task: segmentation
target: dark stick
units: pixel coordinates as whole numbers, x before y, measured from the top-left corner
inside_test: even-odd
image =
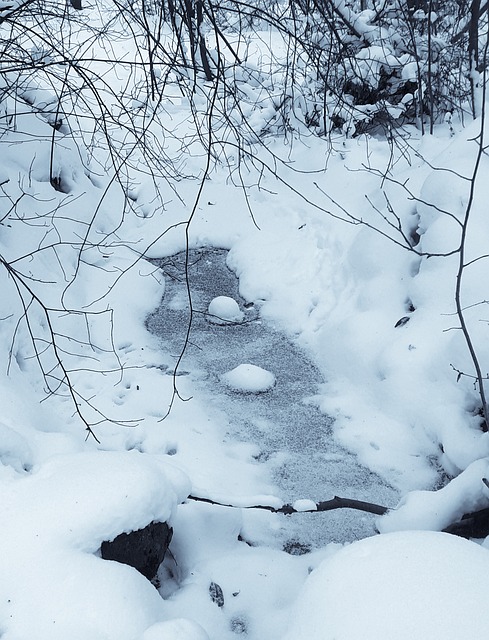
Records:
[[[230,504],[221,503],[208,498],[204,498],[191,495],[186,499],[219,506],[235,508],[252,509],[261,509],[270,511],[274,513],[282,513],[288,515],[295,513],[312,513],[322,511],[326,511],[343,508],[347,508],[359,510],[378,515],[384,515],[389,509],[386,507],[372,503],[346,498],[342,498],[335,495],[333,499],[316,503],[316,509],[296,510],[291,504],[285,504],[278,508],[265,505],[252,505],[242,507]]]

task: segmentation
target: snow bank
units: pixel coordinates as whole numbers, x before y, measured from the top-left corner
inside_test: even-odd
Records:
[[[412,491],[402,500],[397,509],[390,511],[378,520],[377,525],[379,531],[383,533],[411,529],[419,529],[440,531],[458,520],[465,514],[489,507],[489,490],[481,479],[489,477],[489,461],[485,459],[474,462],[463,472],[444,487],[437,491]]]
[[[486,638],[489,627],[489,613],[486,601],[486,586],[489,567],[489,553],[478,545],[447,534],[431,532],[409,532],[383,535],[354,543],[324,561],[309,577],[291,616],[291,629],[283,640],[351,640],[358,637],[364,640],[392,639],[401,640],[431,640],[436,639]]]
[[[442,126],[431,136],[409,138],[409,153],[404,154],[402,145],[388,154],[386,144],[371,139],[344,142],[343,153],[331,153],[326,171],[317,178],[324,197],[312,192],[306,175],[287,175],[288,183],[312,202],[320,202],[330,216],[318,212],[292,197],[253,203],[260,229],[245,234],[232,245],[228,261],[239,277],[241,296],[259,303],[261,316],[295,336],[312,354],[326,381],[318,404],[325,413],[335,418],[334,433],[345,447],[357,453],[363,463],[403,491],[435,487],[444,472],[455,476],[477,459],[489,455],[489,438],[480,431],[480,400],[473,386],[473,366],[455,314],[457,255],[428,257],[404,250],[398,245],[419,241],[416,251],[440,253],[454,251],[460,243],[460,220],[465,211],[477,148],[476,141],[481,122],[476,122],[451,140]],[[487,187],[483,180],[488,164],[484,157],[476,187],[467,246],[467,263],[462,286],[462,302],[481,365],[489,360],[484,283],[487,279],[487,261],[484,240],[487,236]],[[319,145],[308,159],[295,149],[295,163],[309,168],[320,155]],[[343,221],[350,215],[366,224],[348,225]],[[467,374],[459,380],[452,366]],[[396,233],[401,224],[404,235]]]

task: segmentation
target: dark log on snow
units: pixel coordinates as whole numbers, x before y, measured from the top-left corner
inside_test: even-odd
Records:
[[[253,509],[261,509],[270,511],[276,513],[281,513],[286,515],[290,515],[296,513],[311,513],[346,508],[359,510],[377,515],[383,515],[390,509],[386,507],[372,503],[335,496],[333,499],[321,502],[315,503],[315,508],[311,509],[295,509],[291,504],[285,504],[278,508],[267,505],[254,505],[240,506],[229,504],[221,503],[208,498],[204,498],[191,495],[187,499],[219,506],[236,508]]]

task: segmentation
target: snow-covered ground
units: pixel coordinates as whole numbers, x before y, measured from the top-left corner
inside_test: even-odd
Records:
[[[413,128],[395,145],[372,138],[297,139],[291,147],[274,138],[256,153],[265,164],[278,156],[278,177],[260,171],[259,187],[235,186],[225,166],[218,166],[204,183],[188,178],[157,207],[152,183],[135,162],[129,209],[101,146],[90,156],[82,153],[83,143],[60,129],[54,159],[50,157],[53,128],[28,107],[0,137],[1,344],[4,366],[0,375],[0,491],[4,517],[0,533],[0,636],[6,640],[83,640],[230,639],[242,634],[254,640],[353,638],[483,638],[489,630],[483,599],[487,568],[486,546],[438,532],[466,512],[488,506],[489,436],[482,431],[471,360],[455,314],[455,291],[462,218],[471,202],[461,302],[484,373],[489,357],[487,334],[487,157],[483,155],[472,193],[470,180],[476,163],[480,119],[456,131],[444,124],[423,139]],[[378,519],[379,536],[349,545],[332,544],[298,557],[267,545],[282,515],[184,501],[197,487],[231,505],[282,504],[272,480],[256,462],[252,445],[228,439],[226,424],[188,376],[166,375],[176,360],[146,328],[145,322],[165,292],[165,272],[142,258],[167,258],[184,249],[188,245],[229,249],[228,265],[239,279],[240,295],[308,354],[321,376],[317,407],[334,418],[333,435],[365,465],[406,496],[397,509]],[[169,520],[175,531],[170,553],[160,570],[160,592],[132,568],[100,559],[99,544],[121,532],[140,528],[154,520]],[[237,391],[264,393],[274,385],[274,372],[239,363],[222,380]],[[166,105],[167,126],[188,130],[188,106],[183,99]],[[232,302],[216,299],[207,312],[230,323],[242,320]],[[399,221],[412,238],[420,234],[415,253],[400,247]],[[187,175],[200,174],[206,159],[195,153],[187,158]],[[241,167],[241,177],[252,186],[258,182],[252,165]],[[51,183],[53,165],[64,190],[55,190]],[[32,89],[38,103],[49,103],[49,96]]]

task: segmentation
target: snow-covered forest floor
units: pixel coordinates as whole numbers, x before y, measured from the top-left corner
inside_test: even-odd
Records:
[[[0,191],[1,324],[0,419],[0,637],[5,640],[230,640],[239,635],[254,640],[352,640],[486,638],[489,628],[485,598],[489,559],[485,538],[469,541],[440,532],[463,515],[489,506],[489,437],[483,427],[473,363],[457,317],[455,299],[462,233],[466,252],[460,283],[462,307],[484,376],[489,367],[487,314],[488,160],[479,150],[485,117],[439,123],[431,136],[407,125],[392,137],[336,133],[323,137],[307,134],[265,135],[251,160],[229,139],[211,165],[194,128],[209,115],[208,94],[199,89],[191,106],[173,82],[152,121],[150,97],[128,97],[133,120],[112,133],[117,144],[110,150],[79,115],[80,129],[50,126],[56,107],[49,87],[33,81],[23,92],[23,111],[10,93],[1,100]],[[170,522],[174,538],[154,585],[131,567],[100,558],[100,543],[155,521]],[[228,270],[203,291],[173,280],[176,254],[217,249]],[[242,507],[293,504],[301,512],[335,496],[383,502],[392,510],[379,517],[357,511],[285,515]],[[161,174],[149,171],[125,127],[143,122],[154,157],[160,154]],[[217,344],[205,332],[229,341],[249,321],[263,324],[262,347]],[[283,444],[274,425],[298,420],[302,403],[314,416],[312,443],[297,430],[283,428]],[[135,80],[123,63],[99,74],[116,95]],[[191,306],[201,342],[191,344],[181,360]],[[133,41],[113,43],[116,61],[137,58]],[[257,50],[270,43],[276,55],[281,45],[272,30],[256,32]],[[270,115],[264,106],[243,115],[256,131]],[[293,476],[314,476],[316,495],[303,495]],[[265,350],[272,333],[279,336],[274,352],[283,369],[274,371]],[[328,483],[329,467],[346,460],[339,487]],[[291,377],[295,395],[284,393],[276,405],[266,400],[281,393],[281,378]],[[205,316],[213,297],[233,296],[240,309],[221,299]],[[232,327],[220,326],[214,316],[231,313]],[[225,507],[186,499],[191,495],[235,506]],[[85,45],[97,70],[97,43]],[[280,485],[280,469],[294,470]],[[228,276],[239,288],[231,293]]]

